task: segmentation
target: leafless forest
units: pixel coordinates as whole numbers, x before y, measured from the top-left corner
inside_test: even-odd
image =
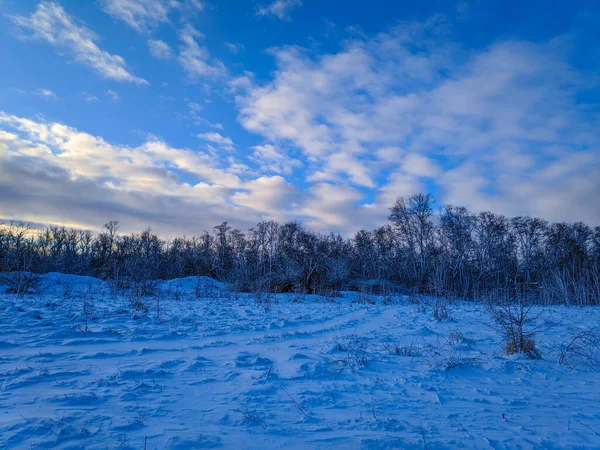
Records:
[[[465,208],[447,205],[437,209],[431,195],[416,194],[408,198],[401,198],[391,207],[388,222],[375,230],[360,230],[352,238],[314,233],[296,222],[282,224],[265,220],[245,232],[232,228],[225,222],[196,237],[164,240],[149,229],[137,234],[121,235],[118,222],[107,222],[100,233],[52,226],[40,230],[23,223],[5,223],[0,232],[0,267],[13,292],[23,294],[35,284],[36,274],[52,272],[93,276],[112,281],[116,287],[136,290],[141,295],[151,294],[156,280],[192,276],[207,276],[230,283],[236,290],[250,292],[299,292],[329,295],[340,290],[352,290],[373,294],[400,293],[471,299],[504,299],[525,298],[543,304],[600,305],[600,225],[593,228],[583,223],[549,223],[542,219],[527,217],[508,218],[491,212],[472,213]]]

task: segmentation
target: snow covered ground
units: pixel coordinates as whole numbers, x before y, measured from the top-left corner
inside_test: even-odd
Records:
[[[355,293],[334,299],[310,296],[276,295],[269,309],[257,304],[254,295],[231,296],[224,285],[208,280],[184,279],[161,284],[160,320],[156,318],[156,300],[148,299],[149,312],[132,313],[126,296],[115,295],[106,283],[90,278],[50,274],[43,277],[38,293],[23,297],[0,294],[0,449],[115,449],[282,448],[600,448],[600,370],[586,367],[570,368],[557,364],[559,352],[576,330],[599,325],[600,309],[552,307],[545,310],[544,319],[554,323],[536,338],[544,359],[540,360],[502,356],[499,336],[491,329],[485,307],[467,302],[450,305],[451,321],[435,322],[431,309],[399,297],[391,302],[375,297],[376,304],[357,302]],[[89,331],[85,332],[84,302],[89,314]]]

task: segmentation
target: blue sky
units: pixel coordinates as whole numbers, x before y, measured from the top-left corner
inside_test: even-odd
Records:
[[[534,215],[557,221],[579,221],[600,225],[600,142],[599,125],[600,8],[596,2],[432,1],[428,2],[275,0],[141,0],[56,1],[0,0],[0,217],[97,229],[107,220],[119,220],[126,232],[149,226],[163,234],[196,234],[226,219],[244,229],[262,219],[300,220],[315,230],[347,233],[381,224],[396,197],[429,190],[442,203],[462,204],[476,211],[491,210],[508,215]]]

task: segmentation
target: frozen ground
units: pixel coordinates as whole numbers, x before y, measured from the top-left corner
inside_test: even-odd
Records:
[[[450,307],[451,321],[435,322],[430,310],[400,298],[387,305],[380,298],[373,304],[351,302],[351,293],[340,299],[278,295],[268,312],[249,295],[234,298],[222,286],[204,279],[199,293],[221,298],[196,298],[196,280],[186,279],[162,285],[166,293],[160,305],[161,319],[156,318],[155,301],[148,299],[149,312],[132,314],[126,297],[114,296],[106,284],[94,279],[51,274],[44,277],[38,294],[22,297],[0,294],[0,449],[112,449],[279,448],[600,448],[600,371],[587,368],[570,369],[557,364],[558,350],[577,329],[599,325],[600,309],[550,308],[544,316],[555,324],[536,338],[545,359],[532,361],[522,357],[503,357],[498,336],[489,328],[485,309],[472,303],[456,303]],[[82,312],[85,296],[94,305],[87,333]]]

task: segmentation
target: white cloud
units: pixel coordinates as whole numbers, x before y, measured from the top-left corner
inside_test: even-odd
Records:
[[[98,97],[92,94],[87,93],[83,93],[80,95],[82,95],[86,102],[94,102],[98,101]]]
[[[244,45],[242,44],[229,42],[225,42],[225,45],[227,49],[231,52],[236,54],[245,49]]]
[[[216,131],[198,134],[203,150],[173,147],[153,137],[136,147],[116,145],[64,125],[4,115],[0,116],[0,189],[11,198],[0,212],[38,221],[97,220],[110,220],[112,211],[142,225],[149,219],[168,229],[189,230],[209,221],[208,226],[222,219],[244,224],[265,218],[302,218],[316,230],[349,232],[382,224],[396,197],[434,188],[440,201],[509,214],[531,214],[551,219],[600,223],[600,137],[592,114],[576,103],[590,83],[585,74],[572,67],[556,39],[549,42],[498,41],[486,48],[465,49],[438,33],[439,23],[433,20],[423,24],[406,24],[374,36],[352,37],[335,53],[316,55],[304,49],[284,47],[272,50],[277,66],[271,80],[259,84],[250,72],[228,81],[244,128],[262,137],[262,144],[252,147],[246,161],[235,160],[233,140]],[[193,82],[229,77],[224,65],[209,54],[200,32],[186,25],[181,31],[177,60]],[[54,21],[56,4],[42,3],[28,21],[28,25]],[[194,123],[223,129],[201,117],[202,105],[185,98],[186,118]],[[40,27],[35,36],[57,45],[57,31]],[[284,178],[291,173],[303,175],[308,188],[297,187]],[[77,190],[78,199],[67,205],[68,192]],[[180,224],[169,217],[182,215]],[[106,91],[116,102],[118,93]]]
[[[394,204],[398,197],[408,197],[417,192],[423,192],[427,189],[420,181],[418,178],[407,174],[401,171],[398,171],[391,174],[386,181],[386,182],[378,191],[378,197],[375,206],[383,207],[386,213],[390,206]]]
[[[284,47],[272,50],[278,67],[271,81],[261,85],[246,76],[235,87],[240,122],[246,129],[263,137],[269,146],[299,150],[307,161],[306,181],[350,189],[354,186],[369,189],[376,199],[369,207],[380,214],[400,195],[408,195],[416,190],[436,187],[440,200],[482,209],[495,209],[505,214],[536,214],[547,218],[600,223],[600,205],[594,199],[590,208],[576,206],[589,203],[600,176],[600,141],[592,115],[577,103],[577,98],[591,85],[586,75],[574,69],[558,39],[543,43],[519,41],[500,41],[477,51],[464,49],[449,40],[439,20],[435,18],[427,22],[402,24],[387,32],[346,41],[338,53],[312,55],[306,49]],[[574,158],[582,153],[589,158],[586,164],[573,164]],[[348,206],[347,221],[351,221],[357,206]],[[569,171],[548,170],[556,164]],[[341,223],[331,218],[328,223]]]
[[[402,167],[407,174],[413,175],[419,177],[434,178],[442,174],[442,170],[438,166],[436,162],[426,156],[414,153],[406,155],[402,162]]]
[[[360,203],[364,196],[357,190],[347,186],[342,186],[329,183],[317,183],[310,188],[309,195],[303,203],[301,212],[307,219],[308,226],[312,228],[326,233],[331,232],[338,232],[348,234],[354,232],[363,227],[369,228],[383,223],[384,217],[367,210]]]
[[[180,64],[191,80],[196,80],[208,78],[221,78],[227,76],[227,69],[220,60],[212,58],[207,48],[199,45],[197,40],[204,38],[203,34],[198,31],[190,25],[186,25],[179,33],[179,37],[182,43],[180,49],[178,60]]]
[[[231,138],[224,136],[217,132],[210,132],[206,133],[202,133],[195,136],[198,138],[218,145],[229,150],[233,149],[234,144]]]
[[[137,231],[149,225],[157,231],[171,236],[176,233],[196,234],[226,219],[235,226],[246,228],[263,219],[290,220],[303,217],[308,219],[308,226],[324,231],[352,232],[356,226],[371,226],[381,215],[374,215],[371,208],[357,206],[363,195],[355,189],[321,183],[303,191],[280,175],[255,175],[229,155],[212,154],[187,148],[174,148],[161,140],[150,137],[138,146],[118,145],[63,124],[29,119],[0,112],[0,190],[4,193],[0,207],[0,216],[42,223],[66,223],[88,228],[98,228],[107,220],[120,220],[124,232]]]
[[[142,31],[153,27],[162,22],[168,22],[169,1],[151,0],[102,0],[103,7],[108,14],[123,21],[138,31]]]
[[[159,59],[173,59],[174,55],[169,45],[163,41],[159,40],[148,40],[148,44],[149,50],[152,56]]]
[[[36,92],[37,95],[47,99],[55,99],[58,97],[57,96],[53,91],[46,89],[37,89]]]
[[[194,124],[199,125],[208,126],[215,129],[223,130],[224,128],[222,124],[218,123],[213,123],[208,120],[200,115],[201,111],[205,108],[201,104],[194,102],[187,98],[184,98],[189,111],[189,115]]]
[[[120,98],[119,94],[111,90],[107,90],[106,93],[109,97],[110,96],[113,102],[117,102]]]
[[[237,204],[251,209],[260,214],[262,219],[270,219],[284,221],[293,219],[296,208],[293,202],[297,201],[298,189],[280,176],[263,176],[244,185],[245,190],[238,192],[232,196],[232,201]]]
[[[112,54],[102,49],[96,44],[97,36],[89,29],[82,25],[78,25],[66,12],[61,5],[55,2],[40,2],[32,16],[12,16],[12,21],[23,30],[31,31],[31,35],[23,35],[23,38],[33,38],[45,41],[61,50],[65,50],[72,54],[77,61],[90,67],[104,78],[138,84],[149,84],[146,80],[133,75],[128,69],[125,61],[121,56]]]
[[[80,223],[86,226],[99,227],[108,219],[124,220],[129,230],[149,224],[168,232],[200,232],[202,226],[209,227],[222,220],[230,220],[246,227],[262,216],[244,207],[242,211],[232,206],[229,202],[237,192],[252,192],[255,187],[251,182],[244,182],[229,169],[227,160],[220,160],[209,154],[189,149],[173,148],[161,140],[151,139],[136,147],[114,145],[99,137],[88,134],[62,124],[26,119],[0,112],[0,189],[7,195],[0,208],[2,217],[13,217],[40,222],[59,223]]]
[[[186,98],[185,101],[191,113],[198,114],[203,108],[203,106]]]
[[[249,72],[245,72],[244,75],[234,77],[228,81],[229,91],[234,94],[241,92],[253,86],[253,74]]]
[[[258,8],[257,15],[262,16],[272,16],[276,17],[281,20],[285,20],[289,18],[289,12],[294,8],[302,6],[302,0],[275,0],[270,3],[264,6]]]
[[[114,146],[99,138],[58,123],[37,122],[1,113],[0,123],[20,133],[21,148],[12,149],[15,156],[26,154],[56,166],[68,172],[73,179],[89,178],[123,191],[137,191],[141,193],[170,193],[178,194],[189,190],[190,186],[178,181],[171,168],[187,172],[198,177],[200,183],[209,183],[235,187],[240,184],[239,179],[218,168],[213,158],[206,154],[186,149],[178,149],[170,147],[162,141],[151,139],[137,147]]]
[[[198,0],[101,0],[104,10],[109,14],[115,18],[121,20],[139,32],[146,32],[154,28],[161,23],[169,22],[169,14],[173,8],[184,9],[187,14],[193,13],[204,8],[204,4]]]
[[[251,159],[258,164],[263,172],[271,172],[281,174],[290,174],[294,168],[298,168],[302,167],[302,163],[298,160],[293,158],[288,154],[283,153],[282,151],[275,146],[270,144],[266,144],[252,147],[253,153]]]

